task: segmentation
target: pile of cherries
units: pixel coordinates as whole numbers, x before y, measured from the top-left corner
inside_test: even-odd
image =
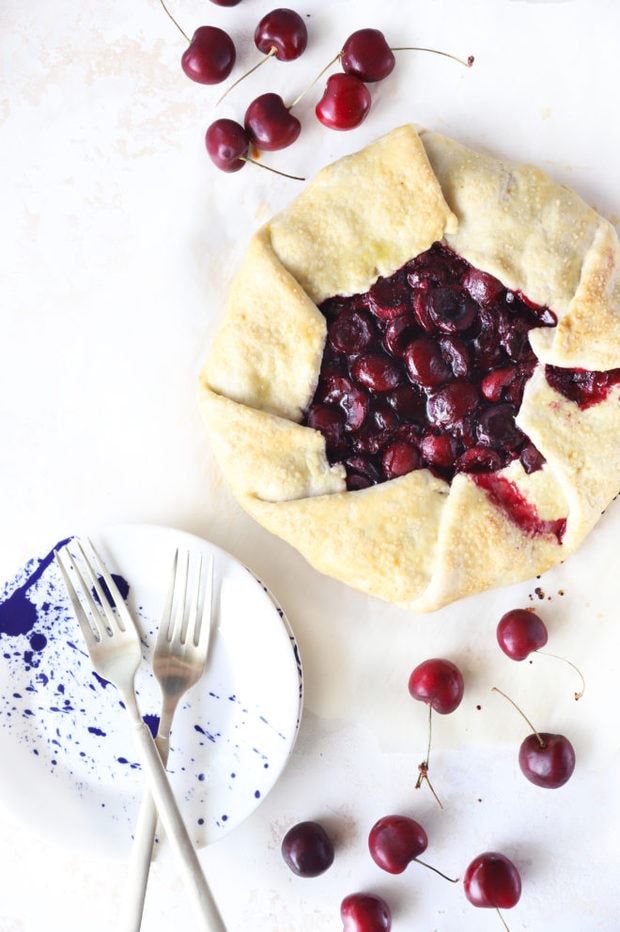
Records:
[[[368,849],[373,860],[383,871],[400,875],[413,861],[431,869],[453,883],[458,882],[419,858],[428,847],[428,834],[419,822],[407,815],[391,814],[380,818],[368,832]],[[463,874],[463,887],[466,898],[476,907],[497,909],[506,928],[501,911],[516,906],[522,891],[521,876],[516,865],[501,851],[483,851],[471,861]],[[533,730],[521,744],[518,757],[520,769],[528,780],[539,787],[555,789],[564,785],[572,775],[575,767],[575,753],[571,742],[563,735],[536,731],[524,714],[520,712]],[[464,679],[457,665],[446,658],[431,658],[417,665],[409,677],[408,689],[411,696],[439,714],[451,714],[460,704],[464,695]],[[318,877],[333,864],[335,857],[334,845],[324,827],[316,821],[304,821],[292,826],[282,838],[281,851],[284,861],[298,877]],[[546,644],[549,634],[541,617],[531,610],[515,609],[504,614],[497,627],[497,641],[504,653],[513,660],[521,661]],[[374,893],[364,891],[349,894],[342,901],[340,910],[344,932],[390,932],[392,921],[391,908],[384,898]],[[428,773],[428,754],[420,772]],[[517,708],[516,704],[502,693]]]
[[[339,62],[342,70],[328,78],[322,95],[315,108],[317,119],[331,129],[346,131],[361,125],[371,108],[372,98],[367,85],[385,79],[395,67],[394,51],[380,30],[366,27],[351,34],[339,52],[306,89],[310,89],[333,64]],[[207,151],[215,165],[223,171],[231,173],[239,170],[249,161],[254,161],[250,154],[251,150],[272,151],[283,149],[295,142],[301,131],[301,122],[291,111],[304,95],[306,90],[288,105],[278,93],[265,93],[254,99],[246,109],[243,123],[227,118],[216,119],[207,129],[205,140]],[[189,38],[167,8],[163,0],[159,0],[165,11],[189,44],[180,59],[183,70],[192,81],[208,85],[218,84],[228,79],[236,60],[236,48],[230,35],[219,27],[201,26]],[[264,55],[262,59],[231,85],[230,90],[272,56],[283,62],[292,62],[302,55],[308,44],[308,30],[304,20],[294,9],[276,8],[262,17],[254,32],[254,45]],[[473,64],[473,57],[463,60],[435,49],[409,49],[445,55],[469,67]],[[212,0],[220,6],[235,6],[241,0]]]
[[[327,338],[317,387],[303,422],[324,434],[328,460],[346,465],[348,489],[360,489],[425,467],[448,482],[459,472],[494,472],[519,458],[528,474],[542,467],[543,457],[515,423],[525,386],[538,362],[527,339],[530,328],[556,325],[556,318],[547,308],[535,306],[488,274],[476,269],[444,245],[437,243],[389,277],[381,278],[364,294],[330,298],[320,306],[327,320]]]
[[[494,473],[518,458],[527,474],[543,466],[543,456],[515,422],[525,387],[538,362],[527,337],[532,328],[556,326],[558,320],[550,309],[536,305],[489,274],[474,267],[443,244],[437,243],[388,277],[380,277],[367,293],[329,298],[319,306],[327,321],[327,335],[317,387],[302,423],[323,433],[329,462],[345,464],[348,490],[357,490],[425,468],[450,483],[456,473],[473,473],[484,488],[482,474]],[[545,366],[546,379],[556,391],[585,408],[604,399],[614,384],[620,383],[620,370],[593,372]],[[566,522],[542,524],[531,515],[527,530],[551,532],[561,538]],[[512,508],[525,523],[525,502],[516,502]]]

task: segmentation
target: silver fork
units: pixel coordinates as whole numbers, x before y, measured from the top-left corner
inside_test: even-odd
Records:
[[[80,627],[95,671],[118,689],[133,726],[133,732],[154,799],[166,833],[177,855],[188,887],[194,895],[202,928],[216,932],[225,932],[225,927],[200,865],[197,855],[179,811],[155,742],[140,713],[135,692],[135,676],[143,655],[137,628],[112,577],[90,543],[90,557],[79,541],[73,541],[73,548],[77,553],[77,559],[66,546],[54,554]]]
[[[168,758],[170,731],[175,712],[183,695],[200,680],[205,668],[211,630],[213,595],[213,557],[200,553],[194,561],[190,561],[190,552],[176,550],[171,579],[163,611],[152,661],[153,672],[161,688],[162,706],[157,735],[155,741],[165,767]],[[127,932],[140,929],[157,824],[157,815],[152,796],[147,790],[143,795],[137,823],[129,870],[127,910],[123,927]]]

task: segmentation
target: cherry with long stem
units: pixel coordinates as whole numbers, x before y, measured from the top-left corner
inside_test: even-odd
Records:
[[[576,757],[572,743],[564,735],[538,731],[527,716],[512,698],[497,687],[492,687],[492,691],[497,692],[510,703],[526,722],[530,728],[532,733],[525,738],[520,746],[518,758],[520,768],[524,776],[534,785],[549,789],[556,789],[564,785],[571,777],[575,769]]]
[[[191,39],[180,25],[165,4],[164,0],[160,0],[161,6],[169,18],[187,42],[187,46],[181,58],[181,66],[186,76],[195,82],[208,85],[220,83],[228,77],[234,65],[236,58],[236,48],[228,33],[218,27],[212,26],[201,26],[196,29]]]
[[[307,47],[308,33],[306,25],[302,18],[296,11],[285,8],[278,8],[264,15],[256,27],[254,38],[254,42],[258,50],[265,56],[231,84],[217,102],[218,104],[241,82],[269,60],[274,57],[279,61],[288,62],[295,60],[301,56]]]

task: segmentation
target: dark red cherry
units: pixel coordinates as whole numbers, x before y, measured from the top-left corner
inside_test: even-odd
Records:
[[[576,758],[574,748],[570,741],[563,735],[541,732],[537,732],[527,736],[521,744],[519,752],[519,765],[524,775],[532,783],[540,787],[554,789],[561,787],[569,780],[575,770]]]
[[[375,316],[383,320],[390,320],[401,317],[410,311],[410,300],[409,289],[405,279],[398,281],[381,277],[369,290],[369,307]]]
[[[358,127],[364,121],[371,107],[371,95],[365,84],[355,75],[343,74],[332,74],[328,79],[323,95],[317,104],[315,110],[317,117],[322,124],[332,129],[345,131]]]
[[[293,10],[286,8],[277,8],[264,15],[256,27],[254,41],[257,48],[266,55],[274,54],[278,60],[287,62],[297,59],[307,47],[308,35],[306,24],[300,15]]]
[[[354,893],[345,897],[341,904],[340,913],[343,924],[343,932],[391,932],[391,911],[384,899],[377,895],[366,893]]]
[[[439,345],[430,336],[421,336],[410,342],[402,355],[411,380],[425,387],[430,388],[441,385],[451,377],[451,371],[441,353]]]
[[[225,7],[231,7],[239,4],[242,0],[211,0],[211,2],[217,5]]]
[[[499,852],[487,851],[477,856],[469,865],[466,870],[463,881],[465,894],[468,900],[476,907],[506,909],[514,907],[520,899],[522,888],[520,873],[512,861]]]
[[[448,469],[454,464],[456,453],[456,441],[448,434],[444,433],[435,435],[429,433],[420,441],[420,452],[423,459],[429,466],[441,469]]]
[[[215,165],[222,170],[230,173],[238,171],[245,165],[249,147],[249,138],[244,128],[235,121],[225,118],[217,120],[209,126],[206,133],[205,140],[207,151]]]
[[[417,700],[430,704],[433,710],[441,714],[448,714],[452,712],[459,706],[464,694],[464,682],[462,674],[458,667],[451,661],[439,658],[434,658],[425,661],[418,665],[411,673],[408,684],[410,695]]]
[[[281,852],[287,866],[298,876],[307,878],[319,876],[330,867],[334,859],[334,849],[333,844],[322,825],[313,821],[305,821],[296,824],[286,832],[281,844]]]
[[[462,452],[455,460],[454,467],[456,472],[477,473],[496,471],[502,467],[502,461],[499,453],[488,447],[475,445]]]
[[[395,65],[395,57],[382,32],[372,28],[365,28],[356,31],[350,35],[344,44],[340,58],[343,71],[357,77],[364,82],[376,82],[388,76],[392,71]]]
[[[460,288],[450,287],[440,287],[427,292],[425,313],[436,329],[443,333],[456,333],[464,331],[470,328],[476,319],[476,306],[472,299]]]
[[[428,843],[426,832],[418,822],[406,816],[398,815],[389,815],[378,820],[373,826],[369,834],[368,843],[371,856],[377,865],[387,872],[394,874],[402,873],[411,861],[415,859],[426,850]]]
[[[433,428],[454,430],[461,420],[476,407],[479,399],[478,393],[473,384],[465,379],[459,379],[450,382],[430,394],[427,405],[427,414],[429,423]]]
[[[522,661],[532,653],[545,645],[548,639],[547,629],[543,621],[535,612],[524,609],[514,609],[505,613],[498,623],[496,635],[500,647],[508,657],[516,661]]]
[[[395,388],[403,382],[405,377],[401,367],[390,357],[376,353],[369,353],[357,357],[352,365],[351,370],[352,375],[362,386],[376,392],[383,392]]]
[[[406,474],[418,468],[420,464],[420,456],[416,447],[402,440],[396,440],[387,447],[383,453],[382,458],[382,466],[383,472],[387,479],[397,478]]]
[[[211,26],[201,26],[195,31],[188,47],[182,55],[181,63],[184,73],[192,80],[198,83],[209,85],[220,83],[228,77],[234,65],[236,57],[236,51],[233,41],[225,31],[217,27]]]
[[[244,125],[252,143],[258,148],[265,151],[273,151],[283,149],[295,142],[301,132],[301,123],[289,110],[280,95],[273,93],[266,93],[256,98],[248,107],[245,114]]]
[[[505,291],[504,287],[500,281],[484,271],[470,267],[466,272],[463,278],[463,286],[472,298],[479,304],[489,305],[499,298],[501,294]]]
[[[307,423],[309,427],[318,430],[324,435],[328,451],[335,456],[346,452],[345,433],[345,424],[346,416],[344,412],[334,405],[324,404],[313,404],[307,412]]]
[[[341,312],[330,327],[328,339],[333,346],[338,352],[348,355],[360,353],[367,349],[372,343],[375,337],[375,328],[369,315],[362,310],[353,308]]]

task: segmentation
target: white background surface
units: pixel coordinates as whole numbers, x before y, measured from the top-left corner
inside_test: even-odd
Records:
[[[77,528],[136,522],[171,525],[209,538],[253,568],[281,600],[299,639],[306,676],[306,709],[297,748],[283,778],[251,819],[200,855],[230,931],[315,932],[339,929],[339,901],[354,890],[374,890],[390,900],[396,931],[480,932],[501,928],[495,912],[475,910],[455,887],[414,865],[398,878],[382,873],[367,856],[366,836],[374,820],[390,812],[409,813],[424,823],[430,838],[426,859],[457,877],[479,851],[496,847],[516,860],[525,887],[519,906],[505,915],[512,931],[613,932],[620,923],[618,832],[620,763],[618,730],[617,547],[620,507],[616,501],[578,554],[542,579],[470,600],[430,616],[416,616],[372,600],[317,575],[288,546],[272,538],[239,511],[214,464],[195,402],[196,376],[219,318],[228,282],[251,233],[301,187],[248,165],[233,177],[218,172],[204,155],[203,132],[217,114],[241,119],[248,102],[265,89],[296,97],[356,27],[380,27],[393,45],[425,45],[477,58],[471,71],[437,56],[400,52],[393,76],[373,89],[373,108],[364,126],[350,134],[330,133],[312,118],[318,88],[297,109],[305,130],[295,147],[264,157],[271,165],[309,178],[320,166],[403,122],[413,121],[494,153],[533,162],[578,191],[618,227],[620,215],[620,122],[617,117],[619,7],[614,0],[428,0],[424,3],[307,0],[298,12],[309,15],[310,45],[302,60],[287,65],[271,61],[214,110],[220,90],[189,83],[178,65],[185,43],[156,1],[96,3],[4,0],[0,13],[0,150],[2,154],[0,233],[0,578],[9,578],[22,563]],[[0,826],[0,931],[115,930],[123,898],[124,864],[83,859],[4,812]],[[467,696],[456,714],[436,721],[431,772],[446,809],[413,786],[426,741],[426,711],[406,694],[409,670],[432,654],[449,656],[463,667]],[[519,773],[515,755],[526,730],[512,709],[489,690],[493,684],[509,690],[542,729],[568,733],[577,749],[578,767],[570,784],[556,792],[534,788]],[[493,634],[499,616],[510,607],[536,604],[551,630],[549,649],[580,664],[589,685],[579,704],[571,700],[576,678],[569,667],[547,658],[514,665],[498,651]],[[280,862],[279,843],[288,825],[308,817],[322,820],[336,840],[336,861],[328,873],[314,881],[295,878]],[[188,33],[206,22],[228,28],[239,47],[235,77],[257,60],[250,38],[260,17],[274,6],[262,0],[244,0],[233,9],[187,0],[172,9]],[[195,927],[191,906],[170,858],[154,866],[144,925],[146,932]]]

